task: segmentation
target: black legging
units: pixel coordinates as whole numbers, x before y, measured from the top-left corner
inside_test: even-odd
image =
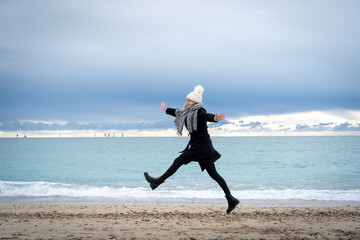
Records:
[[[206,170],[207,172],[210,176],[213,179],[218,183],[226,195],[230,194],[230,191],[225,181],[219,174],[216,169],[214,162],[210,163],[206,166]],[[175,159],[173,163],[165,173],[161,176],[164,180],[168,178],[174,174],[186,161],[184,160],[180,157],[179,157]]]

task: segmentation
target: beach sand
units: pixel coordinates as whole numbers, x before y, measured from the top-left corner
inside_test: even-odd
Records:
[[[81,204],[42,204],[38,205],[20,204],[18,205],[0,205],[0,239],[360,239],[360,207],[249,207],[239,206],[230,215],[226,214],[226,206],[196,205],[165,205]]]

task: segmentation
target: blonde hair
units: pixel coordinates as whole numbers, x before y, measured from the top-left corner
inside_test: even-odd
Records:
[[[183,107],[183,111],[184,111],[186,107],[186,102]],[[196,102],[192,100],[190,100],[194,103],[190,105],[192,105],[196,104]]]

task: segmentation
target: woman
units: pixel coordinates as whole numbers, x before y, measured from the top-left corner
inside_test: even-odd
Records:
[[[202,95],[204,90],[202,86],[199,85],[195,87],[194,91],[187,95],[187,100],[182,111],[178,109],[167,108],[163,101],[160,105],[162,110],[168,114],[176,117],[175,122],[179,135],[181,136],[184,123],[190,135],[190,141],[179,157],[175,159],[173,163],[165,173],[158,178],[152,178],[146,171],[144,174],[146,180],[150,183],[150,187],[154,190],[168,178],[176,172],[179,167],[192,161],[195,161],[199,163],[202,171],[206,170],[210,176],[218,183],[224,192],[228,203],[228,207],[227,211],[228,215],[239,203],[239,200],[233,197],[224,179],[220,176],[216,170],[214,162],[218,160],[221,156],[213,147],[207,128],[207,122],[217,122],[225,119],[225,115],[223,113],[214,115],[207,113],[202,102]]]

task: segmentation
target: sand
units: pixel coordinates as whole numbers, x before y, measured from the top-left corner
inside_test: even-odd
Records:
[[[22,205],[0,205],[0,239],[360,239],[360,207],[355,206],[349,207],[246,207],[242,206],[238,207],[229,215],[225,212],[226,206],[194,205],[128,205],[74,204],[45,204],[35,205],[26,204]]]

